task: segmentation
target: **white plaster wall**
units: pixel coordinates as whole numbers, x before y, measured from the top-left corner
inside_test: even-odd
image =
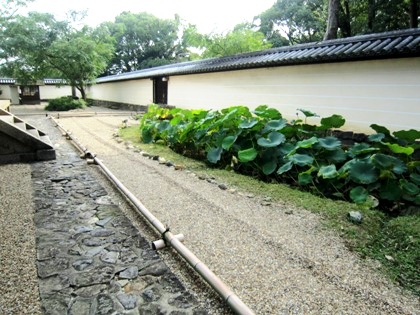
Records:
[[[72,94],[72,90],[71,86],[67,85],[62,86],[48,85],[41,85],[40,87],[39,85],[40,99],[43,100],[48,100],[61,97],[64,96],[71,96]],[[78,96],[80,96],[80,93],[77,93]]]
[[[168,90],[168,104],[183,108],[194,108],[219,109],[235,105],[243,105],[254,108],[262,104],[279,109],[286,119],[296,118],[296,109],[301,108],[312,111],[324,118],[333,114],[340,114],[347,120],[343,129],[365,132],[374,132],[368,126],[373,123],[384,125],[392,130],[409,129],[420,129],[420,58],[408,58],[406,59],[396,59],[290,66],[179,76],[170,77]],[[308,122],[316,122],[317,118],[309,118]]]
[[[12,105],[17,104],[19,104],[19,98],[18,87],[13,85],[0,85],[0,89],[2,90],[2,95],[0,95],[0,99],[6,100],[10,100]]]
[[[115,82],[96,84],[91,86],[88,91],[88,97],[98,100],[117,102],[129,104],[140,105],[148,105],[153,103],[153,81],[149,79],[143,79],[141,80],[119,81]]]

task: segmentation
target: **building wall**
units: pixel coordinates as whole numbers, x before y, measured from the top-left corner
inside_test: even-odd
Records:
[[[71,86],[66,85],[62,86],[48,85],[41,85],[39,86],[40,98],[42,100],[48,100],[61,97],[64,96],[71,96],[72,94],[72,90]],[[80,96],[80,93],[77,94]]]
[[[368,126],[374,123],[386,126],[392,130],[411,129],[420,129],[420,58],[408,58],[404,59],[393,59],[289,66],[175,76],[170,76],[168,84],[168,105],[192,109],[219,109],[237,105],[247,106],[252,109],[263,104],[276,108],[288,119],[295,119],[298,108],[312,111],[323,117],[338,114],[346,118],[346,124],[342,129],[369,133],[374,131]],[[146,105],[153,102],[153,81],[149,79],[103,83],[92,86],[89,96],[94,99],[133,104]],[[307,123],[319,123],[319,118],[308,118]],[[305,118],[300,112],[299,118]]]
[[[153,81],[149,79],[144,79],[142,80],[118,81],[116,82],[104,83],[93,85],[89,88],[88,93],[88,97],[97,100],[129,104],[140,105],[147,105],[153,103]]]
[[[334,114],[342,115],[346,120],[345,129],[363,132],[373,132],[368,126],[373,123],[384,125],[393,130],[407,129],[411,128],[420,129],[420,58],[395,59],[368,61],[289,66],[181,76],[171,77],[169,81],[168,103],[176,107],[218,109],[234,105],[243,105],[254,108],[262,104],[277,108],[288,119],[296,118],[296,109],[301,108],[312,111],[324,117]],[[317,122],[317,118],[309,118],[308,123]]]
[[[19,98],[18,87],[14,85],[0,85],[0,89],[2,92],[1,96],[0,94],[0,99],[6,100],[10,100],[12,104],[19,104]]]

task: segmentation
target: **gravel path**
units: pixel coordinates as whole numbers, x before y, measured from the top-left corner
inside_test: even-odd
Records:
[[[285,203],[262,206],[260,200],[224,190],[185,171],[176,171],[144,157],[114,140],[112,134],[121,123],[121,118],[109,117],[88,118],[70,118],[60,119],[60,123],[74,134],[90,151],[95,153],[111,170],[145,205],[155,216],[168,225],[175,234],[182,233],[186,235],[185,244],[225,282],[252,309],[258,314],[418,314],[420,307],[418,298],[401,292],[399,288],[391,284],[375,270],[375,263],[363,261],[346,249],[341,239],[332,232],[324,230],[317,216],[301,209],[291,209]],[[170,251],[166,250],[161,255],[169,255]],[[188,281],[188,273],[183,277]]]
[[[15,164],[11,165],[0,165],[0,314],[41,314],[37,282],[35,242],[35,231],[33,219],[34,212],[32,204],[31,169],[30,164]]]

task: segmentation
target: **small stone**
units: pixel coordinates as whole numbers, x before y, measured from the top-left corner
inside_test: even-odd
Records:
[[[176,170],[183,170],[185,167],[186,166],[180,165],[175,165],[174,168]]]
[[[102,254],[100,258],[101,260],[102,261],[106,263],[115,264],[117,262],[119,255],[119,253],[117,252],[106,252]]]
[[[168,269],[166,265],[162,262],[158,262],[158,263],[151,265],[141,270],[139,273],[140,276],[146,275],[159,276],[160,276],[168,272]]]
[[[103,229],[96,229],[91,231],[90,234],[91,236],[96,237],[106,237],[114,234],[115,232],[113,230],[107,229],[101,228]],[[96,223],[96,225],[98,221],[99,222],[98,220]]]
[[[95,224],[99,226],[103,227],[112,220],[112,217],[108,217],[108,218],[103,219],[96,222]]]
[[[232,194],[236,193],[236,189],[232,189],[232,188],[227,191]]]
[[[246,194],[246,197],[251,198],[255,198],[255,195],[253,194]]]
[[[167,162],[165,158],[161,157],[159,157],[158,160],[159,164],[166,164],[166,162]]]
[[[89,267],[93,262],[93,260],[91,259],[82,259],[84,260],[79,260],[74,262],[72,265],[74,269],[78,271],[82,271]]]
[[[159,156],[158,155],[154,155],[153,157],[152,155],[152,160],[154,160],[158,161],[159,160]]]
[[[170,167],[174,166],[174,163],[172,161],[168,161],[164,164],[168,167]]]
[[[137,300],[135,296],[133,295],[126,294],[122,293],[119,293],[117,296],[118,301],[122,304],[125,309],[130,310],[128,309],[133,309],[135,308],[137,304]]]
[[[393,257],[389,255],[385,255],[385,257],[387,260],[392,262],[395,261]]]
[[[363,218],[362,214],[358,211],[350,211],[348,214],[348,218],[350,222],[361,224],[363,219]]]
[[[227,188],[227,185],[226,185],[222,183],[223,184],[219,184],[218,187],[222,190],[227,190],[228,186]]]
[[[138,273],[138,268],[135,266],[131,266],[126,269],[119,274],[119,278],[124,279],[134,279],[138,277],[139,271]]]
[[[268,201],[262,201],[261,204],[263,206],[270,206],[272,203]]]
[[[140,156],[141,155],[145,157],[149,157],[151,155],[145,151],[141,151],[143,152],[140,152]]]
[[[294,213],[293,210],[287,210],[286,209],[285,214],[289,215],[292,215]]]
[[[124,141],[120,138],[116,138],[116,140],[118,143],[122,143]]]

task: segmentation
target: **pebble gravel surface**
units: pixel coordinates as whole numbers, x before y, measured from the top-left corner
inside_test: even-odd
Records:
[[[93,117],[61,118],[60,123],[83,143],[91,152],[95,153],[137,198],[161,221],[169,226],[174,234],[183,233],[186,237],[185,244],[214,272],[257,314],[418,314],[420,309],[419,298],[402,291],[379,274],[377,265],[370,261],[362,260],[356,255],[348,251],[340,238],[334,233],[323,228],[319,217],[302,209],[293,208],[285,202],[277,203],[261,199],[257,196],[247,195],[222,185],[215,179],[200,177],[185,170],[178,170],[144,156],[130,145],[115,140],[114,133],[125,117]],[[170,249],[163,249],[160,254],[170,268],[207,308],[209,314],[230,314],[229,310],[222,306],[214,295]],[[136,226],[141,227],[144,223],[139,222],[139,217],[127,207],[121,207]],[[98,180],[103,180],[106,189],[105,176],[94,167]],[[157,236],[153,231],[145,229],[147,235],[152,241]],[[39,124],[47,124],[52,122],[44,118]]]

